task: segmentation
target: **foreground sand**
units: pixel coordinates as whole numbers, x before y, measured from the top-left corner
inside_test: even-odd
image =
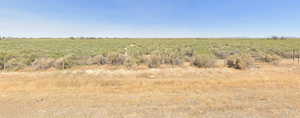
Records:
[[[259,65],[260,68],[249,70],[241,71],[225,68],[200,69],[189,67],[170,68],[141,70],[130,70],[120,69],[116,70],[96,69],[87,69],[46,72],[14,72],[0,74],[0,118],[202,118],[272,118],[296,118],[300,116],[300,65],[293,64],[286,63],[278,66],[266,65]]]

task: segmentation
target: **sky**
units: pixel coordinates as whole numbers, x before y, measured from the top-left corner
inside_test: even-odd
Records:
[[[300,0],[0,0],[0,36],[27,37],[79,37],[83,36],[88,37],[258,37],[283,36],[300,37]]]

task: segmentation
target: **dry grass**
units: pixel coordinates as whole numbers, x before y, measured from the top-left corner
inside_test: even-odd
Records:
[[[84,69],[49,72],[24,72],[0,73],[0,118],[97,118],[101,117],[122,118],[151,118],[155,117],[162,118],[201,118],[230,117],[235,118],[246,117],[257,118],[284,117],[297,118],[300,114],[299,110],[300,108],[300,86],[300,66],[298,65],[283,61],[280,65],[276,66],[272,65],[261,65],[259,69],[242,71],[228,68],[218,68],[202,69],[191,67],[137,70],[117,69],[119,70],[95,69]]]

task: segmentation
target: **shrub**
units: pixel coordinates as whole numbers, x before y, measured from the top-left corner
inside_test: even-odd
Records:
[[[217,57],[221,59],[225,59],[232,55],[240,54],[240,51],[215,51],[214,53],[216,57]]]
[[[161,64],[166,64],[175,65],[179,65],[183,64],[183,59],[181,58],[182,56],[174,54],[163,54],[165,55],[160,57],[162,57],[161,60]]]
[[[15,71],[23,68],[26,67],[26,64],[19,60],[16,59],[18,58],[13,58],[9,59],[6,63],[6,65],[5,65],[7,70],[11,70]]]
[[[270,53],[276,54],[277,55],[283,58],[289,58],[287,59],[292,58],[293,54],[293,51],[284,51],[277,49],[271,48],[273,49],[269,49]]]
[[[90,64],[95,64],[102,65],[109,64],[109,58],[105,56],[101,55],[97,55],[99,56],[95,56],[89,59],[88,62]]]
[[[251,56],[247,55],[232,55],[234,56],[230,56],[226,61],[227,66],[231,68],[240,69],[247,69],[253,67],[255,65],[255,61]]]
[[[109,55],[109,60],[110,64],[115,65],[124,65],[128,59],[128,56],[127,56],[120,54],[113,54]]]
[[[66,62],[65,64],[65,59],[64,58],[60,58],[58,59],[57,59],[54,61],[52,66],[57,69],[64,69],[70,67],[70,64],[69,66]]]
[[[53,67],[54,63],[55,63],[55,59],[49,58],[43,57],[45,58],[40,58],[35,60],[32,64],[33,69],[38,70],[45,70],[50,68]]]
[[[0,54],[0,70],[4,69],[5,67],[6,60],[3,56],[2,58]]]
[[[6,70],[7,68],[7,64],[8,60],[11,60],[9,59],[13,58],[12,54],[10,54],[6,52],[0,52],[0,69],[3,70],[3,69]]]
[[[171,63],[173,65],[182,65],[183,63],[183,59],[179,57],[174,57],[176,58],[172,58]]]
[[[216,60],[214,58],[207,56],[197,56],[193,59],[192,64],[192,65],[200,68],[204,68],[215,67],[216,64]]]
[[[263,59],[263,61],[268,63],[275,64],[279,64],[281,60],[281,58],[277,55],[271,55],[270,54],[266,55]]]
[[[184,56],[191,57],[195,56],[196,54],[194,49],[185,49],[184,54]]]
[[[95,64],[100,65],[100,56],[93,56],[95,57],[90,57],[86,60],[86,64],[89,65],[97,65]]]
[[[83,65],[87,65],[87,58],[88,60],[89,56],[78,56],[70,55],[66,55],[66,56],[56,59],[54,63],[53,62],[53,67],[57,69],[62,69],[71,68],[72,66]]]
[[[276,64],[275,65],[280,63],[281,59],[281,57],[275,54],[270,53],[272,52],[267,53],[261,52],[251,52],[251,56],[256,60],[254,61],[264,62],[272,64]]]
[[[66,55],[68,56],[64,56],[63,58],[65,62],[66,65],[69,66],[85,65],[86,65],[89,63],[87,62],[89,58],[92,58],[89,56],[80,56]]]
[[[137,64],[137,60],[138,59],[134,58],[127,56],[127,58],[124,64],[126,67],[131,67]]]
[[[221,59],[225,59],[229,56],[231,55],[227,52],[223,51],[217,51],[213,53],[215,54],[215,56]]]
[[[160,66],[161,62],[161,57],[156,55],[151,55],[149,59],[148,61],[147,59],[148,67],[151,68],[156,68]]]

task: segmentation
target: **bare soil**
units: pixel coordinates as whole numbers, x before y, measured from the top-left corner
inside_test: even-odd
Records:
[[[286,60],[279,65],[258,64],[257,68],[246,70],[236,70],[224,67],[220,67],[207,69],[202,69],[191,67],[178,67],[154,69],[136,69],[132,70],[124,69],[106,69],[97,67],[83,68],[59,71],[33,72],[5,72],[0,73],[0,118],[203,118],[296,118],[300,116],[300,64],[293,64],[290,60]]]

